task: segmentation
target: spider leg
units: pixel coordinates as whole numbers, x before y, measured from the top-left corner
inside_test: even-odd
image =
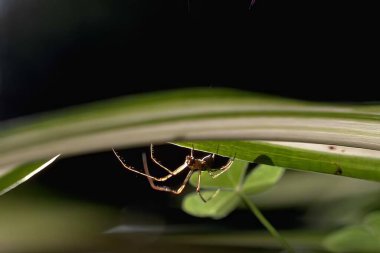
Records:
[[[215,155],[218,155],[219,147],[219,143],[217,147],[216,153],[213,153],[211,157],[213,158],[211,159],[215,159]]]
[[[176,190],[174,190],[168,187],[164,186],[158,186],[154,184],[152,177],[149,176],[147,177],[150,184],[153,189],[155,190],[169,192],[176,194],[180,194],[182,192],[194,171],[190,170],[187,175],[180,187]],[[147,175],[150,175],[149,172],[146,159],[146,156],[143,156],[143,158],[144,170]]]
[[[199,170],[198,177],[198,181],[196,191],[202,200],[202,201],[206,203],[207,202],[214,198],[218,193],[219,193],[220,189],[217,189],[215,193],[206,199],[206,197],[205,199],[201,193],[200,188],[201,176],[201,172],[203,171]]]
[[[155,163],[159,166],[165,170],[169,173],[173,175],[173,172],[164,166],[157,160],[156,159],[154,156],[153,144],[151,144],[150,147],[150,156],[154,163]]]
[[[216,152],[214,155],[215,157],[215,154],[218,155],[219,149],[219,144],[218,144]]]
[[[231,166],[235,158],[236,154],[235,154],[233,158],[231,159],[223,166],[217,171],[218,172],[214,174],[211,170],[208,170],[210,176],[214,179],[216,178],[228,170]]]
[[[117,153],[114,149],[112,149],[114,153],[120,162],[123,166],[125,168],[131,171],[144,176],[153,180],[158,181],[165,181],[169,178],[179,173],[184,170],[187,166],[187,164],[185,163],[179,167],[174,171],[172,173],[160,178],[151,176],[149,173],[143,173],[137,170],[133,167],[126,164],[125,163],[121,157]],[[146,156],[147,155],[143,154],[143,162],[145,157],[145,162],[146,160]]]

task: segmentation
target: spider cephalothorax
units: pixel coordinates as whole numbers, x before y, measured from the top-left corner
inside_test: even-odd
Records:
[[[198,170],[205,171],[211,167],[214,161],[214,157],[211,158],[206,160],[203,159],[209,156],[207,156],[201,159],[198,159],[192,156],[193,155],[187,155],[186,158],[185,162],[190,170]]]
[[[219,168],[212,168],[215,158],[215,154],[210,154],[200,159],[194,157],[193,152],[195,150],[191,149],[190,155],[187,155],[184,163],[173,171],[167,168],[157,161],[153,155],[153,146],[151,143],[150,150],[150,156],[153,162],[168,172],[169,174],[163,177],[155,177],[150,175],[147,164],[146,153],[143,154],[143,162],[145,174],[128,165],[124,163],[123,159],[118,155],[114,149],[112,150],[118,159],[125,168],[141,175],[146,176],[152,188],[156,190],[170,192],[176,194],[180,194],[184,189],[192,174],[196,171],[198,171],[198,182],[196,190],[203,201],[205,202],[207,201],[202,195],[200,191],[200,180],[202,171],[208,171],[208,172],[212,178],[216,178],[230,168],[234,159],[230,159],[225,165]],[[179,188],[175,190],[165,186],[159,186],[155,185],[153,181],[165,181],[170,178],[185,170],[188,169],[188,174]]]

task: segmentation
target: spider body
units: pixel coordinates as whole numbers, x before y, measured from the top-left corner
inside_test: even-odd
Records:
[[[206,171],[211,170],[212,165],[213,166],[215,158],[212,154],[206,156],[201,159],[198,159],[194,157],[191,155],[186,156],[186,158],[185,162],[190,170],[195,171],[199,170],[202,171]]]
[[[165,176],[161,177],[157,177],[151,176],[148,168],[146,156],[144,152],[142,158],[143,157],[144,173],[137,170],[133,167],[126,164],[120,156],[113,150],[114,153],[123,166],[125,168],[131,171],[144,176],[147,178],[152,188],[159,191],[163,191],[170,192],[176,194],[180,194],[185,187],[191,176],[194,172],[198,172],[198,182],[196,190],[203,201],[206,202],[210,199],[214,197],[218,191],[208,199],[205,199],[202,195],[200,191],[200,183],[201,175],[202,171],[207,171],[212,178],[216,178],[230,168],[234,159],[230,159],[225,165],[219,168],[212,168],[215,158],[215,154],[211,154],[207,155],[200,159],[194,157],[192,148],[190,155],[187,155],[183,164],[173,171],[169,169],[164,166],[154,157],[153,152],[153,146],[152,143],[150,149],[151,157],[152,161],[169,173]],[[153,181],[157,181],[161,182],[166,180],[186,170],[187,168],[188,170],[186,177],[181,185],[178,189],[172,189],[166,186],[161,186],[155,185]]]

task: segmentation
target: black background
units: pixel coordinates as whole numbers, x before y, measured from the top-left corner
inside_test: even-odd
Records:
[[[130,0],[126,1],[80,0],[0,0],[0,73],[1,77],[0,92],[0,118],[3,119],[95,100],[127,94],[182,87],[201,86],[211,87],[226,86],[311,100],[358,101],[378,100],[377,86],[379,86],[378,61],[378,13],[374,1],[308,1],[258,0],[250,12],[248,0],[190,0],[190,13],[186,0]]]
[[[257,0],[252,9],[248,9],[250,0],[190,0],[190,10],[185,0],[31,0],[0,0],[0,119],[4,120],[19,116],[122,95],[185,87],[231,87],[308,100],[325,101],[370,101],[379,100],[378,14],[374,1]],[[56,189],[69,196],[119,205],[139,205],[143,203],[153,208],[170,198],[166,193],[156,193],[149,188],[145,179],[124,172],[111,152],[96,154],[62,160],[33,180],[43,185]],[[170,148],[162,157],[180,157],[177,166],[186,151]],[[127,150],[126,157],[138,157],[144,149]],[[148,204],[146,199],[155,199]]]

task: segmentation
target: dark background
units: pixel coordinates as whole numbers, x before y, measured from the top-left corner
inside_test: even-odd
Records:
[[[379,41],[377,37],[379,14],[374,1],[351,1],[257,0],[252,10],[248,9],[250,0],[191,0],[190,11],[185,0],[0,0],[0,119],[12,117],[120,95],[173,88],[197,86],[225,86],[311,100],[348,101],[379,100],[377,89],[379,85],[378,60],[378,49]]]
[[[191,0],[190,10],[185,0],[0,0],[0,116],[1,120],[101,99],[135,93],[184,87],[204,86],[209,87],[231,87],[308,100],[325,101],[370,101],[379,100],[378,28],[379,14],[374,1],[257,0],[252,9],[248,9],[250,0]],[[167,208],[174,199],[170,194],[153,192],[145,179],[124,171],[111,152],[90,155],[61,160],[31,181],[55,190],[65,196],[122,206],[128,202],[129,206],[147,205],[152,209]],[[179,157],[171,166],[180,164],[185,151],[170,146],[161,157]],[[139,157],[145,148],[126,151],[126,157]]]

